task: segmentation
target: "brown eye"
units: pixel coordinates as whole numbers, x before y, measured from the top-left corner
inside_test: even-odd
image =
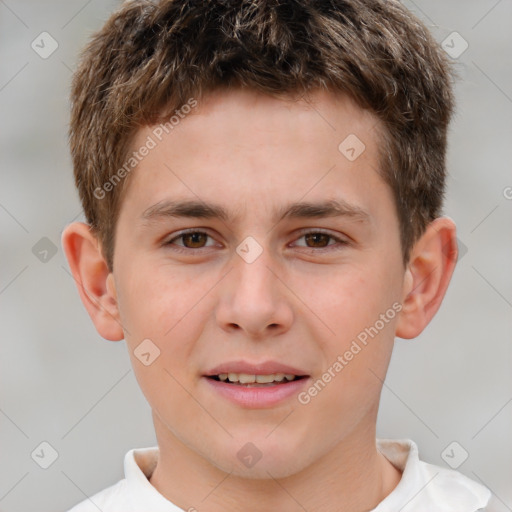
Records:
[[[322,233],[311,233],[304,236],[304,237],[307,242],[311,242],[314,244],[313,247],[320,248],[327,246],[328,244],[329,239],[334,238],[329,235]],[[308,245],[308,247],[312,247],[310,246]]]
[[[189,248],[199,248],[203,247],[202,243],[206,243],[206,239],[209,237],[205,233],[199,232],[195,232],[193,233],[189,233],[185,234],[180,237],[183,241],[185,246]]]
[[[191,251],[195,249],[200,250],[209,246],[205,244],[210,237],[207,233],[199,231],[189,231],[187,232],[183,232],[179,234],[165,243],[165,245],[170,246],[175,246],[174,249],[178,251]],[[182,243],[176,243],[176,241],[182,241]]]
[[[344,239],[329,233],[321,231],[311,231],[302,232],[302,235],[296,240],[304,240],[305,244],[301,243],[295,244],[295,247],[299,247],[303,249],[312,249],[314,253],[317,250],[320,254],[324,248],[327,251],[341,249],[350,243]],[[334,243],[330,242],[334,240]]]

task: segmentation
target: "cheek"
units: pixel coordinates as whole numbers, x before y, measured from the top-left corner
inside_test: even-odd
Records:
[[[202,327],[198,317],[201,312],[202,287],[198,281],[195,285],[185,282],[179,271],[171,272],[168,268],[165,273],[156,267],[144,272],[133,269],[130,278],[121,281],[125,285],[117,292],[122,325],[126,328],[125,337],[137,378],[145,395],[152,392],[148,386],[157,389],[163,385],[167,388],[173,388],[176,383],[171,376],[175,376],[181,383],[187,372],[192,375],[195,369],[191,366],[193,349],[196,341],[200,336]],[[141,352],[142,343],[146,343],[151,351],[158,355],[147,369],[137,358],[137,354]]]
[[[199,300],[204,293],[198,284],[185,283],[179,272],[171,272],[168,267],[165,273],[155,267],[147,272],[133,271],[132,278],[124,280],[125,286],[118,295],[123,324],[127,329],[126,341],[136,378],[143,393],[151,407],[161,412],[170,423],[178,422],[179,418],[172,417],[174,410],[185,416],[193,413],[193,402],[182,386],[196,377],[196,369],[193,364],[193,350],[202,328],[198,317],[201,313]],[[152,361],[146,366],[141,355],[148,352]]]
[[[362,331],[376,322],[381,314],[390,308],[399,295],[395,290],[396,284],[393,277],[378,266],[363,265],[359,266],[347,266],[312,279],[308,277],[306,286],[303,284],[300,293],[303,297],[307,297],[306,303],[309,308],[309,318],[314,311],[325,327],[325,335],[321,337],[328,342],[334,349],[341,350],[347,342],[353,339]],[[299,280],[295,285],[298,290]],[[307,286],[313,282],[315,286]]]
[[[147,337],[153,336],[158,339],[168,337],[178,324],[182,329],[184,324],[179,321],[185,319],[201,296],[201,285],[200,280],[195,282],[185,277],[183,270],[178,268],[172,269],[166,266],[160,267],[146,263],[145,265],[132,265],[121,278],[123,285],[119,294],[118,292],[120,310],[128,330]]]
[[[316,312],[322,321],[316,337],[317,342],[323,353],[323,371],[330,370],[331,374],[326,376],[331,393],[330,399],[348,404],[354,402],[365,396],[377,396],[382,384],[378,377],[384,378],[392,351],[399,304],[397,300],[400,296],[397,273],[384,264],[377,262],[373,266],[366,264],[360,267],[352,266],[324,280],[325,284],[322,288],[309,289],[308,303],[315,304],[310,308]]]

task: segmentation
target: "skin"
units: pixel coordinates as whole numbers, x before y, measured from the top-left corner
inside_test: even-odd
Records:
[[[178,507],[211,512],[243,510],[334,511],[342,504],[345,512],[371,510],[396,487],[402,475],[377,450],[375,442],[379,399],[396,336],[410,339],[421,333],[440,306],[456,262],[455,224],[447,216],[434,220],[414,246],[407,266],[403,265],[396,208],[390,188],[377,173],[378,120],[344,96],[318,91],[299,101],[271,98],[255,92],[237,90],[210,94],[132,170],[118,220],[112,274],[108,269],[99,244],[85,223],[73,223],[66,228],[61,240],[83,301],[100,335],[109,340],[126,340],[136,378],[151,407],[161,456],[149,482]],[[359,333],[373,324],[396,302],[402,309],[306,406],[293,397],[269,408],[249,409],[233,404],[213,391],[202,376],[216,365],[239,358],[254,362],[271,359],[305,370],[315,382],[350,346]],[[197,199],[222,205],[237,217],[229,219],[160,218],[149,224],[140,218],[145,210],[164,199]],[[369,218],[337,217],[273,220],[274,210],[297,200],[317,201],[339,197],[367,212]],[[264,252],[250,265],[236,253],[237,246],[248,236],[254,237]],[[149,366],[142,365],[133,352],[147,337],[160,349],[160,356]],[[365,151],[351,163],[337,147],[351,133],[366,145]],[[263,457],[248,469],[236,455],[247,442],[253,443]],[[314,234],[318,228],[347,242],[343,245],[330,238],[310,239],[298,231],[305,228]],[[175,238],[180,230],[197,227],[211,238]],[[132,148],[140,148],[154,127],[140,129]]]

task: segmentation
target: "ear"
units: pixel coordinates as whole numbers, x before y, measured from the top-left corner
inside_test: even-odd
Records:
[[[123,329],[120,322],[114,278],[113,273],[109,272],[107,264],[101,252],[101,245],[93,233],[89,225],[81,222],[74,222],[65,228],[62,235],[61,242],[82,301],[98,332],[103,338],[113,341],[118,341],[124,338]]]
[[[444,297],[456,264],[458,252],[456,237],[456,228],[454,223],[449,217],[440,217],[431,222],[422,236],[414,245],[411,251],[411,256],[405,273],[402,300],[402,307],[396,328],[396,336],[408,339],[414,338],[420,334],[428,324],[438,310]]]

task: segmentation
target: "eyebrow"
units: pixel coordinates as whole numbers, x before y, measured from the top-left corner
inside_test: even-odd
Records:
[[[371,217],[367,211],[342,199],[332,199],[318,202],[297,202],[288,204],[276,212],[273,220],[277,222],[284,219],[307,218],[346,217],[367,223]],[[169,217],[182,218],[192,218],[219,219],[226,222],[235,217],[226,209],[220,205],[197,200],[185,200],[179,201],[163,200],[148,208],[144,211],[141,217],[147,223]]]

